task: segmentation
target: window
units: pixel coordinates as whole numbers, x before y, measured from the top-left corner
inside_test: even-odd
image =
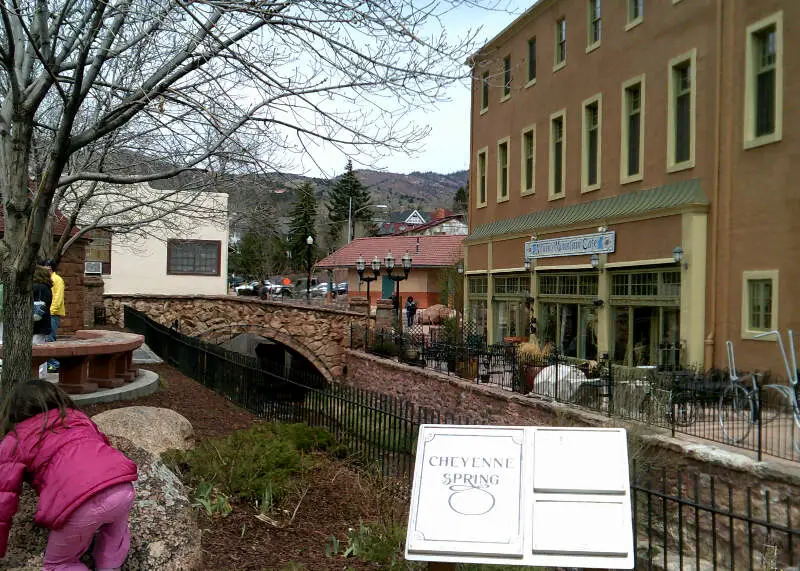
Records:
[[[112,244],[111,233],[103,230],[97,230],[93,232],[93,236],[86,248],[85,261],[98,261],[102,263],[102,274],[107,275],[111,274],[111,266]]]
[[[772,271],[744,271],[742,310],[742,337],[746,339],[753,339],[757,334],[778,329],[778,270]]]
[[[622,100],[623,108],[621,130],[621,183],[625,183],[642,180],[643,176],[644,158],[643,148],[644,136],[645,78],[643,75],[625,82],[622,87]]]
[[[523,130],[522,134],[521,149],[521,162],[522,166],[521,185],[521,195],[533,194],[535,190],[535,126],[531,126]]]
[[[482,76],[481,83],[482,90],[481,107],[481,112],[485,112],[488,108],[489,100],[489,76],[488,72],[484,72]]]
[[[508,162],[509,156],[509,138],[498,141],[497,164],[497,202],[508,200],[509,196],[508,190],[509,186],[508,170],[509,166]]]
[[[511,56],[505,56],[503,63],[504,69],[503,73],[504,81],[503,90],[503,94],[502,101],[510,97],[511,89]]]
[[[528,40],[528,65],[527,78],[528,84],[534,83],[536,79],[536,38],[532,38]]]
[[[597,312],[593,302],[598,296],[598,276],[596,272],[555,274],[550,272],[537,273],[539,308],[539,334],[542,342],[555,344],[564,355],[585,359],[597,359]]]
[[[563,67],[566,63],[566,18],[561,18],[556,22],[555,45],[555,50],[554,71]]]
[[[602,96],[599,94],[583,102],[583,129],[582,152],[582,191],[586,192],[599,189],[601,181],[601,160]]]
[[[494,284],[494,294],[521,295],[527,295],[530,290],[530,278],[528,274],[522,274],[524,275],[501,276],[494,276],[493,280]]]
[[[486,186],[487,180],[487,155],[488,149],[485,148],[478,152],[477,159],[477,185],[478,189],[477,196],[477,208],[486,206],[487,202],[487,190]]]
[[[744,142],[746,149],[782,140],[782,119],[783,87],[782,74],[783,70],[782,29],[782,11],[747,27],[745,106],[744,121]]]
[[[469,294],[474,294],[487,295],[487,276],[480,276],[478,277],[472,277],[468,278],[468,290]]]
[[[220,276],[221,241],[191,240],[169,240],[167,244],[167,275],[197,275]]]
[[[601,41],[602,31],[601,4],[601,0],[588,0],[588,27],[587,52],[592,50],[599,46]]]
[[[643,22],[643,0],[627,0],[628,5],[627,16],[627,24],[625,29],[628,30]]]
[[[613,272],[612,277],[611,298],[631,298],[680,299],[680,270],[654,270],[652,271],[626,272]]]
[[[670,61],[669,70],[668,139],[667,171],[672,172],[694,167],[695,145],[696,53],[696,49],[691,52]]]
[[[566,173],[565,169],[566,147],[565,133],[566,121],[566,111],[562,110],[550,116],[550,161],[549,184],[549,199],[561,198],[564,194]]]

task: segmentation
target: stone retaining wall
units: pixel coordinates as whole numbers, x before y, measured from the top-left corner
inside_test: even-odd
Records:
[[[779,497],[800,494],[800,464],[774,459],[758,462],[746,454],[708,441],[681,436],[674,438],[666,431],[636,423],[629,423],[540,397],[520,395],[491,385],[479,384],[353,350],[348,350],[345,383],[396,397],[438,411],[442,414],[470,422],[500,425],[557,426],[606,426],[623,427],[628,430],[630,455],[643,464],[649,463],[714,476],[738,486],[754,486],[767,490]]]

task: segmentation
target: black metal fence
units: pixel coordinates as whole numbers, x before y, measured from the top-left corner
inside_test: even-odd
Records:
[[[604,415],[641,422],[669,430],[674,434],[681,433],[756,452],[759,462],[765,454],[800,462],[800,425],[788,401],[781,401],[761,390],[760,406],[738,403],[722,397],[731,383],[725,371],[714,370],[704,372],[677,370],[673,367],[629,367],[612,364],[606,356],[598,361],[581,360],[555,351],[528,353],[515,344],[487,344],[484,337],[468,325],[461,327],[416,325],[397,332],[352,325],[351,347],[478,383],[489,383],[510,391],[547,397],[560,402],[571,403]]]
[[[418,428],[423,423],[452,424],[470,424],[468,419],[447,415],[389,396],[342,385],[328,385],[321,376],[298,373],[291,379],[260,369],[256,359],[200,341],[158,324],[129,307],[125,307],[125,323],[127,328],[144,335],[150,348],[172,366],[263,419],[285,422],[301,422],[327,429],[359,459],[390,477],[411,479]],[[631,481],[637,569],[783,569],[800,564],[800,503],[790,497],[777,497],[759,488],[736,487],[705,475],[689,475],[673,470],[654,471],[633,464]]]

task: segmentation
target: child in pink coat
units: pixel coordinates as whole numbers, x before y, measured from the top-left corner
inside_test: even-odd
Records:
[[[134,498],[133,482],[138,478],[136,464],[110,445],[106,437],[89,418],[77,409],[69,397],[55,385],[46,381],[36,380],[17,385],[2,398],[0,413],[0,429],[4,437],[0,443],[0,558],[5,556],[12,519],[18,508],[20,488],[24,480],[29,482],[40,497],[35,518],[36,523],[51,530],[44,558],[44,570],[76,571],[88,569],[79,560],[94,539],[93,557],[98,570],[119,569],[126,559],[130,543],[128,517]]]

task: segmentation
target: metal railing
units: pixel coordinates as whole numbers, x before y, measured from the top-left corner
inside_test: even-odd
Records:
[[[298,373],[288,378],[260,369],[255,358],[229,351],[184,335],[154,322],[130,307],[125,307],[125,327],[145,336],[147,344],[162,358],[180,371],[265,420],[302,423],[327,429],[349,452],[366,465],[379,469],[385,476],[411,481],[419,425],[426,423],[449,424],[471,424],[469,419],[448,415],[390,396],[347,386],[326,384],[322,376]],[[633,464],[631,486],[637,569],[782,569],[800,564],[800,530],[797,525],[800,503],[789,496],[777,497],[759,488],[735,486],[708,475],[689,474],[674,470],[657,470]]]
[[[721,397],[730,380],[724,371],[714,370],[703,372],[677,370],[673,367],[629,367],[612,364],[606,356],[598,361],[582,360],[553,351],[545,354],[527,354],[515,344],[487,344],[484,337],[468,324],[458,327],[414,325],[400,330],[378,330],[354,324],[351,329],[351,347],[478,383],[489,383],[510,391],[546,397],[613,417],[640,422],[668,430],[674,435],[682,433],[754,452],[760,462],[764,454],[800,462],[800,430],[793,421],[792,412],[762,393],[763,411],[744,418],[741,410],[735,410]],[[752,427],[745,438],[732,439],[722,425],[725,420]]]

